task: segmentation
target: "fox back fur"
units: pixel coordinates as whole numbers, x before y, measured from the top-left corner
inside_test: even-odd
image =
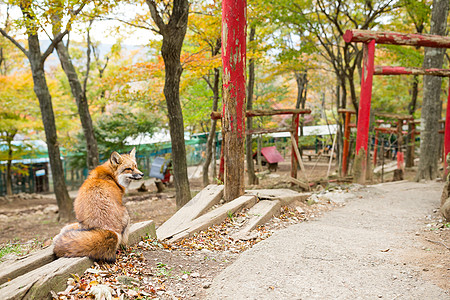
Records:
[[[108,161],[92,170],[90,174],[80,188],[74,203],[74,209],[78,223],[70,224],[64,227],[54,239],[54,253],[59,257],[74,257],[87,256],[95,260],[110,262],[114,262],[116,258],[116,251],[121,244],[126,244],[128,240],[128,234],[130,219],[127,209],[122,202],[122,198],[126,189],[132,180],[140,180],[144,174],[137,169],[135,153],[135,148],[128,154],[119,154],[114,151]]]

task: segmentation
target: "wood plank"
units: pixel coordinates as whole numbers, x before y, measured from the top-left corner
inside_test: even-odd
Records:
[[[249,235],[252,230],[256,229],[257,226],[264,224],[271,219],[273,215],[277,216],[280,214],[281,202],[278,200],[262,200],[249,209],[248,214],[249,218],[240,230],[231,237],[236,240],[240,239],[243,240],[249,239]]]
[[[351,42],[362,42],[367,43],[374,39],[377,44],[405,45],[414,46],[418,46],[440,48],[450,48],[450,37],[446,36],[435,35],[425,34],[410,34],[394,32],[365,30],[352,29],[346,31],[343,37],[344,41],[348,43]]]
[[[257,200],[256,196],[250,195],[245,195],[237,198],[232,201],[225,204],[203,215],[192,221],[188,224],[182,229],[178,232],[173,235],[174,236],[167,241],[170,242],[174,242],[187,237],[195,233],[208,228],[208,227],[221,222],[225,220],[229,213],[233,213],[239,210],[247,207],[251,207],[255,204]]]
[[[298,149],[298,145],[296,145],[295,139],[293,133],[291,133],[291,142],[293,146],[293,148],[295,152],[296,157],[302,172],[307,182],[309,182],[303,162],[299,151]],[[309,188],[308,189],[309,191]]]
[[[439,69],[431,68],[433,69],[428,69],[413,67],[404,67],[382,66],[375,66],[374,71],[374,75],[430,75],[444,77],[450,77],[450,69]]]
[[[263,116],[281,115],[292,114],[310,114],[312,110],[308,109],[276,109],[272,110],[252,110],[246,111],[246,117]],[[212,120],[222,119],[222,113],[217,111],[213,111],[210,115]]]
[[[310,114],[312,110],[308,109],[272,109],[268,110],[252,110],[246,111],[246,117],[263,116],[281,115],[292,114]]]
[[[0,265],[1,269],[0,274],[0,284],[4,284],[6,282],[11,282],[19,277],[22,280],[30,277],[22,277],[30,273],[35,275],[34,271],[41,268],[45,268],[38,272],[43,279],[48,275],[43,274],[48,270],[44,267],[58,260],[53,251],[53,246],[49,247],[32,254],[16,260],[12,262],[6,262]],[[147,236],[156,237],[155,225],[153,220],[136,223],[131,225],[128,244],[133,244],[139,242],[142,236]],[[22,293],[22,289],[17,289],[18,295]],[[0,295],[3,295],[3,290],[0,290]],[[58,262],[57,266],[63,267]],[[40,272],[45,272],[41,274]]]
[[[291,132],[291,134],[293,130],[292,127],[283,127],[279,128],[271,128],[267,129],[263,128],[255,129],[247,131],[246,135],[259,134],[273,133],[284,132]]]
[[[186,204],[179,210],[168,220],[159,227],[156,231],[158,239],[163,240],[171,236],[186,224],[203,214],[211,207],[219,202],[223,195],[224,185],[208,185]]]
[[[386,113],[374,113],[375,116],[380,117],[392,119],[407,120],[414,120],[414,117],[411,115],[404,114]]]
[[[291,182],[299,186],[305,190],[310,190],[310,186],[308,184],[297,179],[292,177],[289,177],[290,182]]]

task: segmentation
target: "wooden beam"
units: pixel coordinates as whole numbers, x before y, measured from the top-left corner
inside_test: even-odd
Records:
[[[246,116],[246,117],[265,116],[279,115],[300,114],[310,114],[312,110],[308,109],[277,109],[273,110],[255,110],[247,111],[245,112]],[[212,120],[222,119],[222,114],[221,112],[213,111],[210,115]]]
[[[306,183],[295,178],[291,177],[287,178],[293,183],[297,185],[305,190],[309,191],[310,189],[310,188],[309,184]]]
[[[387,118],[389,119],[404,120],[414,120],[414,117],[411,115],[402,114],[386,113],[375,113],[373,114],[377,117]]]
[[[382,66],[375,66],[374,75],[430,75],[444,77],[450,77],[450,69],[428,69],[412,67],[404,67]]]
[[[338,108],[338,113],[343,113],[356,114],[356,113],[355,111],[350,109],[346,109],[340,108],[339,110]]]
[[[284,127],[282,128],[273,128],[269,129],[261,128],[251,130],[246,133],[247,135],[258,134],[272,133],[281,132],[292,132],[292,128],[290,127]]]
[[[246,111],[246,117],[263,116],[281,115],[290,114],[310,114],[312,110],[308,109],[276,109],[272,110],[256,110]]]
[[[355,29],[351,30],[347,30],[343,37],[345,42],[363,42],[365,43],[374,40],[378,44],[406,45],[411,46],[418,46],[440,48],[450,48],[450,37],[446,36],[433,35],[425,34],[409,34],[394,32],[388,32],[365,30],[360,30]]]

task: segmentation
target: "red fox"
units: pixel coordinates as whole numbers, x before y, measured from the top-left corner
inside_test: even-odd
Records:
[[[90,174],[80,188],[74,203],[74,209],[78,223],[70,224],[64,227],[54,239],[54,253],[59,257],[76,257],[87,256],[95,260],[109,262],[114,262],[116,258],[116,251],[120,245],[127,243],[130,218],[127,209],[122,202],[122,198],[126,189],[132,180],[138,180],[143,177],[143,173],[137,169],[135,153],[135,148],[128,154],[120,154],[113,152],[108,161],[92,170]]]

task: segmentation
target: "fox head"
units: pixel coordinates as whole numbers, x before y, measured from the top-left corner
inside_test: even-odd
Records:
[[[111,155],[110,159],[110,163],[118,180],[119,184],[127,188],[132,180],[138,180],[142,179],[144,174],[139,170],[137,168],[135,153],[135,148],[133,148],[129,154],[120,154],[114,151]]]

